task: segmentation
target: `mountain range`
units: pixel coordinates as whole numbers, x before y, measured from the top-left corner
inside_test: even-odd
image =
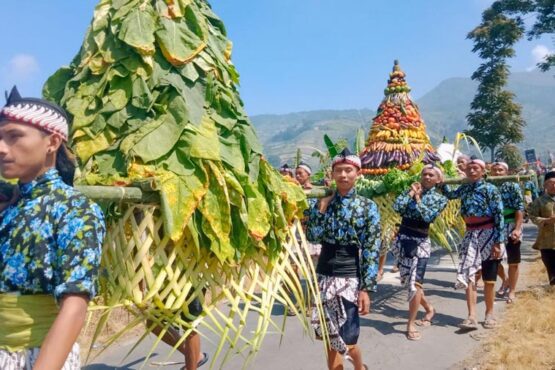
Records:
[[[312,165],[317,166],[318,161],[310,155],[315,149],[324,150],[323,134],[327,134],[334,140],[345,138],[352,142],[357,129],[361,127],[368,131],[376,111],[368,108],[345,110],[321,110],[274,115],[272,114],[251,116],[251,120],[264,147],[265,155],[275,167],[287,162],[291,164],[299,147],[302,151],[303,159]],[[514,93],[516,102],[522,105],[523,118],[526,122],[524,132],[525,140],[517,146],[523,149],[534,148],[541,158],[546,158],[548,150],[555,151],[555,79],[552,73],[533,72],[512,73],[509,79],[508,89]],[[466,116],[470,109],[470,104],[476,92],[477,83],[469,78],[450,78],[443,81],[426,94],[416,101],[427,127],[427,131],[434,145],[439,144],[445,136],[451,142],[457,133],[467,129]],[[373,104],[377,108],[380,102]]]

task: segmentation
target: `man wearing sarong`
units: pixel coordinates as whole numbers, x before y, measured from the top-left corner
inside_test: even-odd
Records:
[[[337,186],[337,191],[331,196],[322,199],[310,209],[307,227],[307,236],[310,241],[322,244],[322,249],[316,269],[324,313],[325,324],[330,341],[328,352],[328,369],[343,369],[343,360],[341,355],[348,354],[356,370],[361,370],[367,368],[362,361],[361,353],[357,345],[360,330],[359,315],[368,315],[370,308],[370,293],[376,290],[377,261],[380,247],[380,218],[377,206],[374,202],[357,194],[354,188],[356,180],[360,173],[361,163],[359,157],[351,154],[347,149],[334,158],[332,164],[332,176]],[[324,337],[324,331],[316,310],[313,309],[312,324],[318,337]]]
[[[459,327],[464,330],[472,330],[477,329],[476,311],[477,294],[476,283],[479,273],[484,281],[484,291],[486,310],[484,328],[490,329],[496,326],[494,315],[495,283],[499,264],[504,254],[505,233],[503,215],[503,205],[498,189],[493,185],[485,182],[483,178],[486,170],[486,164],[481,160],[473,157],[466,167],[466,182],[454,190],[444,184],[441,191],[450,199],[461,199],[461,214],[466,224],[466,231],[459,250],[459,264],[457,274],[457,288],[466,288],[466,293],[468,312],[468,318],[462,321]]]
[[[517,182],[507,181],[498,186],[504,208],[503,212],[505,225],[505,234],[507,237],[506,249],[508,266],[508,278],[505,278],[505,274],[503,264],[499,264],[499,276],[503,279],[503,283],[497,295],[507,299],[507,303],[512,303],[515,298],[516,286],[519,274],[519,265],[521,261],[521,254],[520,250],[524,215],[524,202],[521,187]],[[503,162],[495,162],[492,166],[492,176],[507,176],[509,173],[509,167],[507,163]]]
[[[407,325],[406,337],[410,340],[421,340],[421,335],[414,325],[429,326],[435,313],[434,309],[425,297],[422,284],[428,260],[431,253],[431,242],[429,236],[430,225],[440,214],[447,205],[447,198],[439,193],[436,188],[437,184],[443,182],[443,173],[439,168],[433,165],[426,165],[422,171],[420,182],[412,184],[410,189],[402,193],[396,200],[393,206],[395,211],[400,214],[402,220],[393,250],[397,257],[401,279],[408,287],[409,295],[409,319]],[[415,321],[420,304],[427,312],[422,320]]]

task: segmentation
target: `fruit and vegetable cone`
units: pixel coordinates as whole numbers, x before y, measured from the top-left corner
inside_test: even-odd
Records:
[[[245,112],[237,90],[238,74],[231,61],[231,48],[224,25],[205,0],[100,0],[80,51],[68,67],[61,68],[45,83],[44,96],[65,108],[72,117],[71,144],[79,161],[77,184],[102,185],[124,185],[151,177],[160,194],[160,205],[112,206],[108,208],[108,234],[103,253],[102,293],[106,307],[123,305],[137,315],[136,326],[146,319],[163,327],[161,337],[170,326],[183,327],[186,335],[194,329],[203,335],[216,334],[218,352],[211,357],[215,360],[220,351],[228,349],[234,353],[246,352],[246,359],[257,351],[269,325],[280,329],[271,319],[272,306],[277,300],[296,313],[306,329],[310,326],[304,314],[308,305],[299,279],[303,276],[308,283],[308,294],[317,296],[313,269],[304,244],[299,244],[293,232],[306,206],[306,197],[299,186],[286,180],[263,158],[261,145]],[[204,313],[194,321],[188,307],[194,297],[202,302]],[[257,325],[244,332],[246,316],[251,310],[257,314]],[[299,266],[299,276],[293,272],[293,265]]]
[[[425,163],[435,162],[439,160],[426,132],[426,127],[417,106],[411,99],[409,95],[410,89],[405,80],[405,74],[396,60],[385,90],[385,96],[378,108],[377,114],[374,118],[365,148],[361,154],[362,165],[364,173],[372,175],[384,175],[392,168],[407,169],[416,161],[420,159]]]

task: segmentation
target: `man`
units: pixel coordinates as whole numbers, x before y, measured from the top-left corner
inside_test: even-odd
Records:
[[[400,214],[402,220],[393,249],[399,260],[401,280],[407,285],[409,292],[409,318],[407,325],[406,338],[413,341],[420,340],[422,336],[415,326],[430,326],[435,313],[434,309],[424,295],[423,282],[428,260],[431,254],[431,242],[429,236],[430,225],[441,213],[447,205],[448,199],[437,191],[436,185],[443,182],[443,171],[434,165],[426,165],[422,170],[420,182],[412,184],[410,188],[398,196],[393,207],[396,212]],[[421,305],[427,312],[422,320],[416,320],[418,310]]]
[[[307,227],[307,236],[310,241],[322,243],[322,249],[316,269],[324,313],[325,323],[331,344],[328,349],[328,369],[343,369],[343,360],[341,355],[348,354],[356,370],[367,369],[362,360],[361,353],[357,345],[360,330],[359,315],[368,315],[370,308],[370,293],[376,290],[377,260],[380,247],[380,219],[378,209],[375,203],[368,199],[357,195],[354,187],[361,168],[360,158],[345,150],[332,161],[332,177],[337,186],[336,192],[331,196],[322,199],[310,209]],[[313,312],[312,324],[318,337],[324,337],[324,331],[316,308]]]
[[[289,178],[293,178],[294,177],[293,174],[292,167],[291,169],[287,163],[284,163],[279,169],[280,174],[285,177]]]
[[[499,275],[503,278],[503,283],[497,295],[502,295],[507,301],[507,303],[513,303],[515,296],[516,286],[519,274],[519,265],[521,261],[521,254],[520,250],[524,215],[524,202],[522,192],[518,183],[508,181],[503,183],[498,187],[502,200],[504,209],[503,211],[505,226],[505,232],[507,236],[506,253],[507,251],[507,261],[509,265],[508,274],[508,279],[505,279],[503,264],[499,264]],[[492,176],[507,176],[509,173],[509,167],[507,163],[503,162],[495,162],[492,166]],[[508,297],[504,296],[508,290]]]
[[[295,171],[295,177],[298,182],[305,191],[313,190],[313,186],[311,182],[310,177],[312,174],[312,170],[310,166],[306,163],[301,161],[297,167]],[[310,254],[314,263],[316,262],[320,253],[321,249],[321,244],[310,243],[308,244]],[[309,198],[308,201],[309,205],[309,209],[315,205],[317,201],[315,198]],[[303,227],[306,232],[306,225],[307,217],[303,221]],[[305,216],[308,216],[308,209]]]
[[[467,165],[470,160],[469,156],[463,154],[458,157],[456,161],[457,168],[457,172],[460,177],[465,177],[466,175],[466,169]]]
[[[81,368],[77,339],[86,320],[88,303],[96,294],[98,272],[105,229],[102,210],[72,187],[75,164],[67,147],[69,120],[63,109],[45,100],[21,97],[14,86],[5,106],[0,111],[0,173],[3,178],[18,180],[17,188],[8,195],[4,195],[0,207],[0,369],[12,370],[35,369],[75,370]]]
[[[476,284],[479,273],[485,283],[484,290],[486,309],[484,328],[491,329],[495,327],[494,308],[495,285],[499,263],[503,256],[505,236],[502,201],[499,192],[495,186],[484,181],[486,166],[485,161],[472,157],[466,168],[466,182],[453,191],[446,185],[441,186],[443,193],[450,199],[461,199],[461,214],[465,221],[467,229],[459,250],[459,263],[457,275],[457,286],[466,288],[468,316],[459,326],[463,330],[477,330],[476,309],[477,293]]]
[[[528,211],[532,222],[537,225],[539,230],[536,241],[533,246],[533,248],[540,251],[542,260],[546,268],[550,285],[555,285],[555,170],[553,169],[545,173],[544,182],[544,194],[533,202]]]

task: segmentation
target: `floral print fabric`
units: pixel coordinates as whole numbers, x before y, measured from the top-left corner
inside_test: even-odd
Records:
[[[355,245],[361,250],[360,267],[361,275],[360,290],[375,291],[379,256],[381,232],[379,211],[375,203],[367,198],[357,195],[354,188],[349,193],[344,196],[336,193],[330,202],[325,214],[320,212],[317,204],[313,204],[308,213],[307,230],[307,237],[309,241],[316,243],[327,243],[337,245]]]
[[[22,294],[53,294],[58,301],[64,294],[86,294],[90,299],[96,295],[96,281],[101,255],[101,246],[105,233],[104,218],[100,208],[74,189],[64,183],[55,169],[51,169],[31,183],[21,184],[19,188],[20,196],[16,203],[0,212],[0,293],[15,292]]]

